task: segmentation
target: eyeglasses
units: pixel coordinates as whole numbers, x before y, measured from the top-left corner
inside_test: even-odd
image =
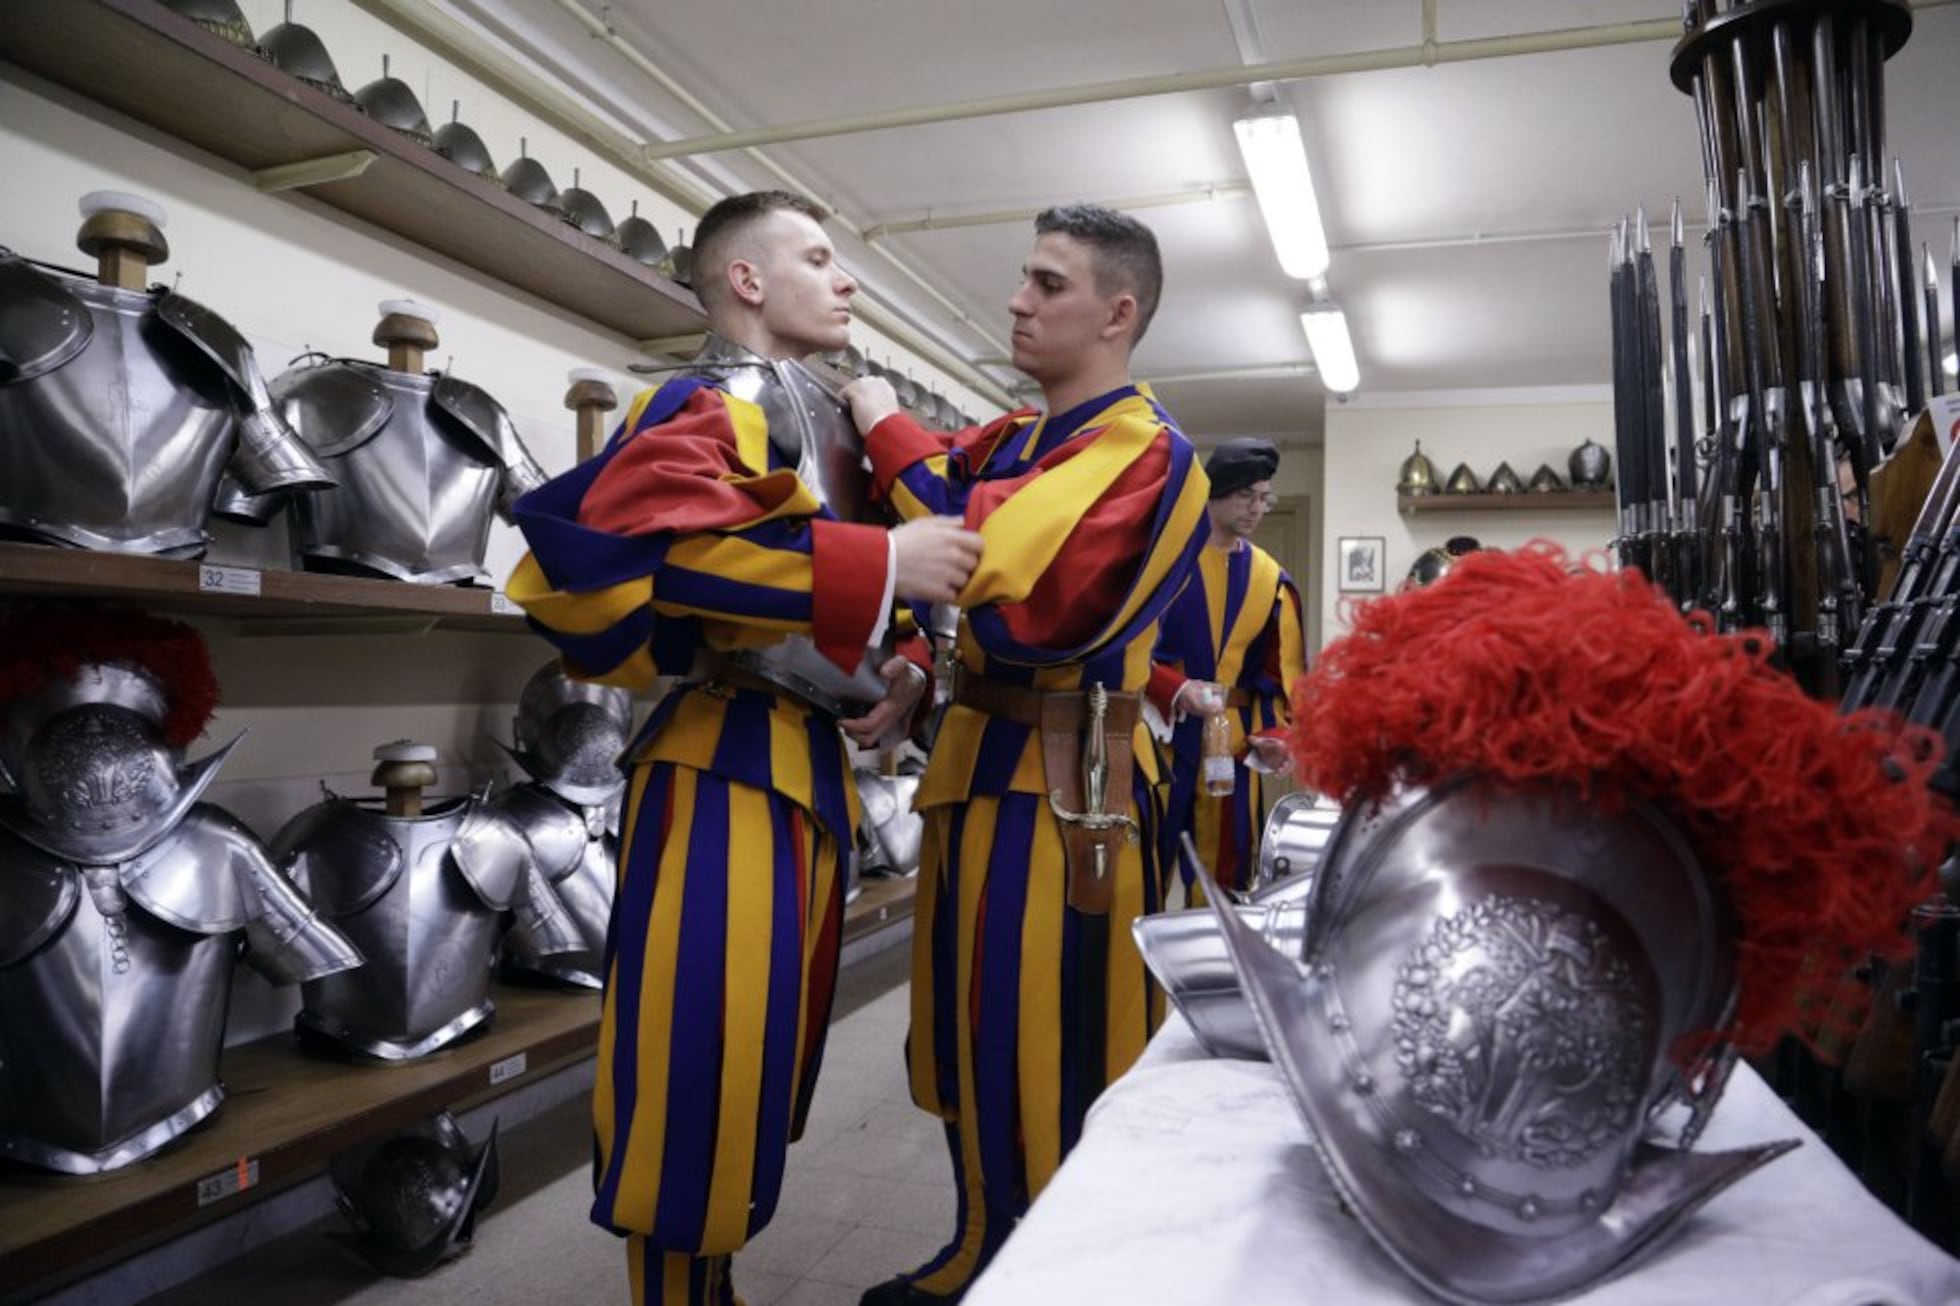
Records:
[[[1251,487],[1245,487],[1228,493],[1222,497],[1228,500],[1249,506],[1256,502],[1262,507],[1270,509],[1275,505],[1276,497],[1272,492],[1260,492]]]

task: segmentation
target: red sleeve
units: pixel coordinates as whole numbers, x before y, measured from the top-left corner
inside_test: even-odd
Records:
[[[1150,677],[1143,692],[1167,722],[1173,715],[1175,697],[1188,679],[1180,668],[1166,662],[1153,662]]]
[[[579,505],[579,522],[586,527],[622,535],[729,529],[758,518],[795,490],[794,478],[757,475],[739,462],[734,430],[719,393],[705,389],[696,392],[672,419],[634,434],[588,487]]]
[[[847,673],[856,669],[880,620],[890,559],[888,533],[884,528],[819,519],[811,520],[812,638],[818,650]]]

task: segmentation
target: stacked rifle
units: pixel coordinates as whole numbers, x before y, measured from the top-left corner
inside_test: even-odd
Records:
[[[1815,693],[1835,697],[1845,648],[1857,635],[1877,585],[1878,563],[1868,532],[1870,476],[1942,383],[1937,292],[1919,294],[1902,166],[1895,161],[1886,185],[1882,71],[1912,29],[1903,0],[1686,0],[1684,37],[1671,55],[1671,78],[1696,101],[1705,177],[1707,274],[1698,291],[1699,322],[1690,322],[1685,230],[1678,202],[1670,225],[1668,331],[1663,349],[1660,291],[1644,214],[1612,233],[1610,263],[1620,522],[1616,546],[1623,565],[1639,567],[1682,605],[1711,612],[1719,629],[1768,628],[1795,674]]]

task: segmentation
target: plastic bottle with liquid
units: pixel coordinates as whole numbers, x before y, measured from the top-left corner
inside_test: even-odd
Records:
[[[1213,798],[1231,795],[1235,788],[1235,763],[1232,746],[1231,720],[1228,711],[1219,711],[1206,717],[1203,729],[1201,755],[1201,781],[1205,793]]]

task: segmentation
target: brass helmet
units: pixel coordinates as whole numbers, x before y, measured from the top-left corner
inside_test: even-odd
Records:
[[[251,28],[235,0],[163,0],[166,6],[201,27],[246,50],[255,50],[255,42]]]
[[[636,199],[629,217],[621,222],[615,232],[620,247],[627,256],[646,266],[655,267],[665,258],[667,251],[665,243],[652,223],[638,216]]]
[[[452,120],[436,130],[433,137],[434,147],[439,154],[466,170],[501,185],[501,179],[487,146],[476,131],[458,119],[459,103],[452,100]]]
[[[1418,439],[1413,453],[1402,462],[1396,488],[1398,494],[1413,496],[1432,494],[1436,492],[1439,479],[1435,466],[1421,450]]]
[[[1572,451],[1568,459],[1568,471],[1573,487],[1577,489],[1603,489],[1610,483],[1612,461],[1608,450],[1588,438],[1583,444]]]
[[[260,42],[261,52],[280,70],[343,103],[352,104],[354,99],[342,82],[321,38],[312,29],[296,23],[284,22],[267,31]]]
[[[1450,475],[1444,487],[1444,494],[1463,495],[1481,493],[1483,487],[1474,473],[1466,463],[1459,463]]]
[[[604,206],[595,195],[580,186],[579,171],[574,168],[574,186],[559,193],[557,203],[562,220],[596,239],[614,244],[615,226]]]
[[[1528,483],[1527,489],[1533,493],[1552,493],[1564,491],[1566,487],[1564,480],[1547,464],[1541,463],[1540,467],[1536,470]]]
[[[1507,462],[1501,462],[1490,478],[1487,488],[1491,493],[1512,494],[1525,492],[1525,485]]]
[[[389,57],[383,56],[383,76],[355,91],[355,102],[368,116],[429,148],[434,149],[434,137],[424,109],[408,85],[388,72]]]

